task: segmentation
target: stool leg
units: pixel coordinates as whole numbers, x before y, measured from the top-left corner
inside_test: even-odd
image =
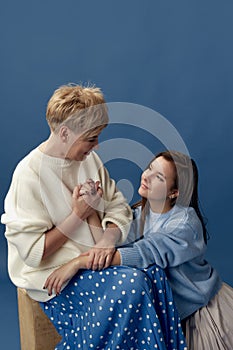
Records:
[[[18,306],[19,318],[20,334],[21,350],[54,350],[55,346],[62,339],[51,322],[42,310],[38,302],[33,300],[29,297],[24,289],[19,288],[17,289],[18,299]]]

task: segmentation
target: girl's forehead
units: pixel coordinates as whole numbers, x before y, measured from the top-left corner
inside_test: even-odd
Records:
[[[161,156],[155,159],[151,162],[151,167],[154,168],[158,168],[163,169],[161,168],[169,167],[169,163],[166,159]]]
[[[174,164],[171,162],[167,160],[161,156],[152,161],[151,165],[150,165],[152,170],[162,173],[166,178],[175,176],[174,175]]]

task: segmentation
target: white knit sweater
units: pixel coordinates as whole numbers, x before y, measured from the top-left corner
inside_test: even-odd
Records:
[[[47,156],[36,148],[19,163],[14,173],[9,191],[5,200],[5,212],[2,216],[2,223],[6,225],[5,235],[8,242],[8,266],[10,278],[15,285],[26,289],[32,298],[39,301],[45,301],[51,298],[43,288],[44,283],[51,272],[56,268],[87,250],[95,244],[93,237],[86,221],[82,223],[72,235],[72,240],[70,239],[53,255],[42,261],[46,231],[60,224],[72,212],[72,193],[75,186],[79,183],[85,182],[89,178],[100,181],[103,192],[103,199],[99,208],[99,214],[102,219],[102,225],[105,230],[107,222],[113,222],[119,227],[122,233],[120,244],[124,241],[127,235],[131,216],[131,211],[122,194],[116,189],[115,182],[109,178],[108,172],[94,151],[82,162],[68,160]]]

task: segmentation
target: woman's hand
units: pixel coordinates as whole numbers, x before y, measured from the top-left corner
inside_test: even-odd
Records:
[[[76,186],[74,189],[72,197],[72,206],[73,210],[80,219],[84,220],[88,218],[97,208],[101,199],[102,195],[102,190],[99,186],[100,182],[98,181],[94,182],[94,181],[90,179],[85,183],[81,185]]]
[[[57,269],[50,274],[45,283],[43,288],[48,290],[48,294],[49,296],[54,292],[57,296],[61,291],[62,286],[74,276],[79,270],[79,269],[83,269],[87,268],[88,257],[87,255],[85,256],[80,256],[76,258],[73,259],[67,263]]]

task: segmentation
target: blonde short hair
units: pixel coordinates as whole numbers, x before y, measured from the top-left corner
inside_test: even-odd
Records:
[[[103,94],[100,89],[94,86],[89,86],[85,87],[80,85],[68,84],[60,87],[56,90],[50,99],[47,106],[46,117],[47,121],[52,132],[57,132],[61,125],[65,125],[75,132],[89,135],[96,129],[102,129],[107,125],[109,120],[108,115],[107,108]]]

